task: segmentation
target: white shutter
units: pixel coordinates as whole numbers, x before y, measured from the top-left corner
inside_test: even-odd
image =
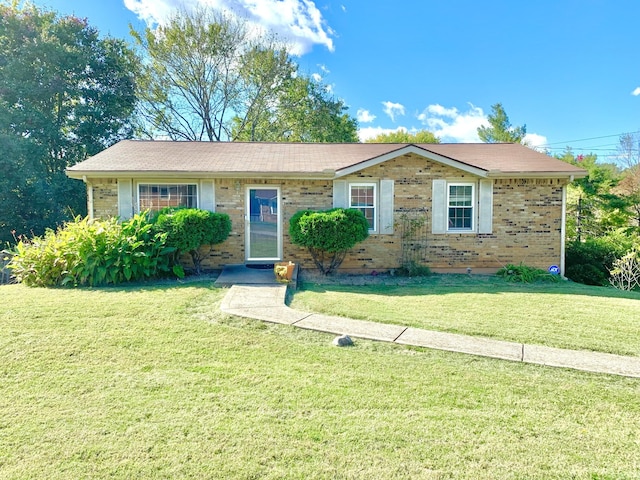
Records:
[[[333,183],[333,208],[349,208],[348,193],[348,183],[343,180],[335,180]]]
[[[215,189],[213,180],[204,180],[200,182],[199,201],[199,208],[203,210],[207,210],[215,213]]]
[[[478,226],[478,233],[483,234],[492,234],[493,204],[493,180],[482,179],[479,183],[479,203]]]
[[[446,233],[447,227],[447,212],[446,203],[447,199],[446,190],[447,182],[443,179],[434,179],[432,185],[432,234],[442,234]]]
[[[118,189],[118,215],[121,220],[130,219],[133,215],[133,188],[131,179],[117,179]]]
[[[379,234],[393,234],[394,230],[394,180],[390,179],[380,180],[380,192],[379,217],[380,221],[379,226]]]

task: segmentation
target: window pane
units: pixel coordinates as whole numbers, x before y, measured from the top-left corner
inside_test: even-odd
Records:
[[[472,226],[471,220],[472,210],[471,208],[449,208],[449,228],[458,229],[470,229]]]
[[[373,207],[374,203],[374,186],[353,186],[351,189],[351,206],[355,207],[360,206],[366,206]]]
[[[472,229],[473,207],[473,185],[449,185],[449,194],[448,225],[449,229]]]
[[[178,207],[197,208],[197,185],[193,184],[139,184],[139,206],[141,211],[147,210],[156,211],[166,207]]]
[[[369,229],[373,229],[374,227],[374,209],[372,208],[358,208],[363,214],[367,220],[369,224]]]
[[[449,202],[450,206],[472,206],[472,186],[456,186],[450,186],[450,191]]]
[[[355,208],[361,211],[369,223],[369,227],[371,230],[375,229],[375,187],[372,185],[352,185],[350,188],[350,207]]]

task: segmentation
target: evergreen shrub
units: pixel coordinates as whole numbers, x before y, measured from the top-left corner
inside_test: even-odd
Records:
[[[613,268],[615,260],[622,257],[632,248],[636,240],[634,236],[630,236],[621,231],[617,231],[601,237],[589,238],[582,242],[576,241],[567,243],[565,257],[565,275],[573,281],[589,285],[603,286],[609,285],[610,277],[610,272]]]
[[[335,208],[323,211],[302,210],[294,214],[291,218],[289,232],[292,243],[307,248],[311,255],[317,268],[325,275],[333,273],[340,265],[344,259],[347,251],[367,238],[369,234],[369,226],[368,222],[360,210],[354,209]]]
[[[178,262],[179,254],[190,254],[196,273],[200,275],[202,261],[204,257],[200,251],[201,247],[207,245],[211,246],[221,243],[228,238],[231,228],[231,221],[229,215],[222,213],[216,213],[204,210],[189,208],[167,208],[158,212],[152,220],[155,231],[167,234],[167,245],[175,249],[177,255],[174,261]]]

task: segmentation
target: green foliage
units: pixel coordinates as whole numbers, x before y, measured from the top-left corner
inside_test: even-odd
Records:
[[[192,259],[196,272],[201,274],[201,265],[203,257],[199,251],[202,246],[207,245],[211,246],[221,243],[226,240],[231,230],[231,222],[229,216],[223,213],[215,213],[205,210],[188,208],[176,209],[167,208],[160,211],[153,219],[155,231],[167,233],[167,245],[175,249],[178,254],[189,253]]]
[[[332,98],[325,86],[300,73],[285,44],[278,41],[274,35],[254,36],[247,21],[204,8],[191,13],[184,11],[175,15],[168,23],[157,28],[147,28],[144,33],[132,32],[137,44],[144,52],[147,60],[138,81],[140,125],[141,134],[153,138],[163,134],[174,140],[219,141],[233,140],[250,141],[349,142],[357,142],[357,122],[344,112],[347,108],[342,100]]]
[[[526,125],[518,127],[513,127],[510,122],[508,117],[501,103],[497,103],[492,106],[492,113],[488,115],[489,126],[482,126],[477,129],[478,135],[483,142],[488,143],[522,143],[526,134]]]
[[[599,163],[595,154],[574,156],[572,150],[568,148],[558,159],[588,170],[588,176],[575,180],[568,186],[567,197],[567,239],[580,241],[585,238],[605,235],[609,231],[629,225],[628,202],[621,196],[616,193],[616,187],[620,182],[621,174],[617,166],[613,164]]]
[[[305,247],[311,247],[332,253],[347,250],[368,237],[368,223],[362,212],[356,209],[336,208],[324,211],[317,211],[305,210],[297,212],[291,219],[289,232],[293,243]]]
[[[154,232],[151,225],[143,215],[137,215],[130,220],[121,224],[114,218],[102,221],[91,221],[87,218],[82,219],[79,217],[56,230],[48,229],[43,236],[36,236],[31,239],[23,239],[16,245],[13,258],[9,266],[17,280],[30,286],[65,286],[117,284],[129,281],[139,280],[169,273],[169,256],[175,249],[166,246],[166,234]]]
[[[605,286],[609,284],[610,273],[616,259],[624,256],[638,241],[636,237],[628,235],[624,230],[618,230],[601,237],[589,238],[582,242],[578,241],[568,242],[566,246],[565,262],[566,268],[566,276],[573,281],[589,285]]]
[[[558,282],[560,279],[560,275],[551,274],[544,270],[537,268],[525,265],[521,263],[520,265],[509,264],[501,268],[496,274],[501,277],[506,279],[508,281],[520,283],[532,283],[538,281]]]
[[[318,143],[349,143],[358,142],[357,121],[346,113],[347,107],[342,100],[331,97],[325,86],[299,73],[285,80],[278,95],[277,108],[264,109],[245,119],[238,117],[234,117],[233,138],[242,141],[276,141]]]
[[[337,208],[324,211],[303,210],[294,214],[290,221],[289,233],[292,243],[307,248],[311,254],[316,266],[323,274],[327,275],[335,271],[343,261],[347,251],[360,242],[364,241],[368,236],[369,225],[362,212],[356,209],[349,209]]]
[[[629,223],[635,227],[640,227],[640,136],[638,133],[621,135],[619,141],[617,160],[622,166],[621,179],[615,189],[615,193],[621,196],[625,202],[625,212],[628,216]]]
[[[411,277],[424,277],[432,275],[431,269],[427,266],[419,263],[413,260],[409,260],[402,265],[396,272],[398,276]]]
[[[423,130],[412,133],[410,133],[406,130],[398,130],[388,133],[382,133],[366,141],[366,143],[406,143],[423,144],[440,143],[440,139],[431,132]]]
[[[86,209],[86,191],[82,183],[65,177],[66,168],[132,134],[130,119],[135,104],[134,81],[137,62],[133,53],[122,40],[99,38],[97,31],[84,20],[73,16],[62,17],[24,2],[1,2],[0,8],[0,173],[0,242],[12,240],[10,232],[43,234],[47,227],[52,228]]]

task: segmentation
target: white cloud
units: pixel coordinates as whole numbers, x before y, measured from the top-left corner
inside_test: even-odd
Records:
[[[437,104],[426,106],[426,108],[417,117],[427,129],[439,137],[443,142],[466,143],[482,142],[477,133],[478,126],[489,126],[488,120],[482,109],[469,103],[469,110],[462,112],[455,107],[447,108]],[[534,133],[528,133],[525,137],[523,142],[532,148],[538,149],[547,143],[547,137]]]
[[[360,142],[364,142],[373,138],[381,134],[386,134],[393,133],[399,131],[407,131],[406,127],[400,127],[393,129],[378,127],[366,127],[358,129],[358,134]]]
[[[527,133],[524,138],[523,143],[536,150],[544,150],[543,144],[544,145],[548,144],[548,140],[545,136],[533,133]]]
[[[640,87],[636,87],[631,93],[633,96],[637,96],[640,95]]]
[[[392,121],[396,121],[395,120],[396,115],[400,116],[405,114],[405,108],[402,104],[390,102],[391,101],[381,102],[384,106],[383,112],[390,117]]]
[[[465,143],[480,142],[477,132],[478,126],[489,125],[482,109],[469,103],[469,108],[466,112],[461,112],[455,107],[447,108],[436,104],[427,106],[417,117],[427,128],[444,142],[460,142]]]
[[[319,73],[313,73],[312,75],[311,73],[311,78],[316,82],[321,82],[323,78]]]
[[[301,55],[309,52],[314,45],[323,45],[330,51],[334,51],[333,38],[334,32],[326,23],[320,11],[312,0],[124,0],[125,7],[133,12],[150,26],[165,23],[176,10],[181,8],[189,10],[199,7],[209,7],[215,10],[231,12],[247,19],[263,29],[267,29],[277,34],[289,43],[292,54]]]
[[[458,111],[455,107],[451,108],[446,108],[438,104],[433,105],[429,105],[425,110],[427,113],[438,116],[454,118],[458,116]]]
[[[357,118],[358,122],[363,123],[370,123],[374,121],[376,117],[376,116],[372,114],[368,110],[364,109],[358,109],[357,112]]]

